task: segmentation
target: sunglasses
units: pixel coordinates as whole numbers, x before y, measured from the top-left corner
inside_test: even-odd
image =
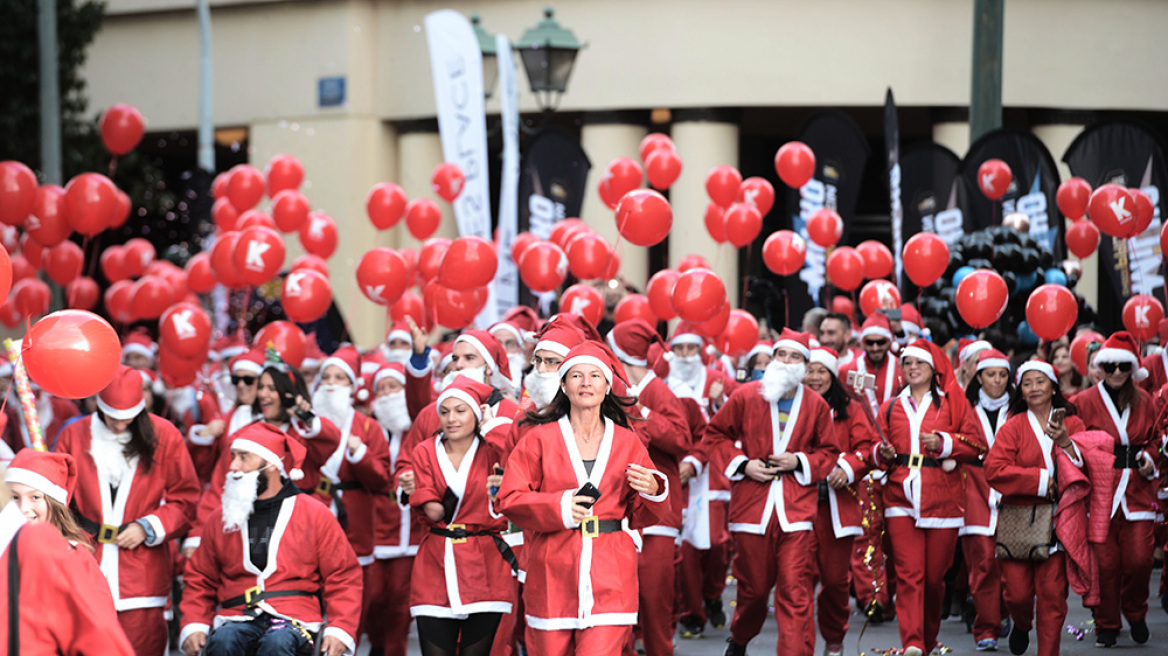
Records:
[[[1100,368],[1107,374],[1114,374],[1117,370],[1123,373],[1128,373],[1132,371],[1132,363],[1128,362],[1117,363],[1111,362],[1106,363],[1100,363]]]
[[[889,344],[889,340],[865,340],[864,343],[866,346],[870,346],[875,347],[885,346]]]
[[[247,376],[231,375],[231,381],[233,385],[238,385],[242,383],[246,385],[251,386],[255,384],[257,380],[257,377],[251,376]]]

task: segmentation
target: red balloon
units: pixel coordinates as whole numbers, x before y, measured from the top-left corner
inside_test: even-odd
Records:
[[[211,266],[219,282],[231,289],[244,289],[247,285],[234,263],[234,253],[240,232],[227,232],[219,235],[211,251]]]
[[[701,323],[713,319],[722,309],[727,297],[724,283],[715,273],[707,269],[691,269],[678,277],[671,294],[671,300],[674,310],[681,319],[693,323]]]
[[[1078,307],[1074,294],[1064,286],[1055,284],[1043,284],[1032,292],[1026,304],[1026,319],[1032,331],[1039,337],[1048,341],[1053,341],[1064,336],[1072,329],[1077,318]]]
[[[723,353],[735,358],[743,356],[750,351],[759,340],[759,324],[756,318],[747,311],[739,309],[730,310],[727,326],[718,337],[715,342],[715,346]]]
[[[72,179],[65,188],[65,216],[74,230],[86,236],[93,236],[105,230],[113,221],[118,206],[117,190],[113,183],[105,176],[95,173],[82,173]]]
[[[520,259],[522,254],[528,246],[541,240],[530,232],[521,232],[515,238],[512,243],[511,250],[511,261],[517,263]]]
[[[441,211],[435,202],[427,198],[420,198],[412,201],[407,205],[406,216],[406,224],[411,235],[417,240],[425,240],[432,236],[439,226],[441,219]]]
[[[376,229],[383,230],[392,228],[405,216],[408,199],[403,189],[394,183],[385,182],[374,185],[366,196],[366,209],[368,217]]]
[[[1056,202],[1059,209],[1065,217],[1074,221],[1084,218],[1092,190],[1090,184],[1082,178],[1074,177],[1060,183],[1056,195]]]
[[[1157,336],[1159,324],[1164,317],[1164,307],[1156,298],[1145,294],[1138,294],[1133,296],[1125,303],[1122,313],[1122,318],[1125,329],[1141,342],[1147,341]]]
[[[129,278],[129,272],[126,270],[124,257],[125,251],[122,246],[113,246],[103,251],[100,257],[99,263],[106,280],[112,283]]]
[[[659,148],[651,153],[645,163],[645,171],[651,186],[659,190],[665,190],[672,186],[681,174],[682,168],[682,162],[680,156],[672,149]]]
[[[34,317],[42,315],[47,312],[50,304],[51,292],[47,284],[39,279],[34,277],[20,280],[13,285],[11,292],[15,307],[23,317]]]
[[[238,225],[240,214],[226,197],[217,199],[213,204],[212,209],[212,217],[216,225],[220,232],[228,232],[238,230]]]
[[[560,311],[579,315],[593,325],[598,326],[605,314],[605,304],[603,296],[599,290],[592,286],[584,284],[576,284],[569,287],[562,295],[559,302]]]
[[[741,203],[734,203],[726,211],[724,217],[727,240],[736,247],[741,248],[754,241],[762,230],[762,217],[758,209],[752,205]]]
[[[823,208],[816,211],[807,222],[807,230],[810,240],[825,249],[831,248],[837,244],[842,234],[843,228],[843,220],[836,211],[827,208]]]
[[[20,251],[25,256],[32,267],[37,270],[43,268],[43,261],[44,255],[47,250],[27,234],[23,234],[20,239],[21,246]]]
[[[133,292],[134,283],[129,280],[119,280],[106,289],[103,300],[105,308],[113,319],[121,324],[129,324],[134,318],[131,312],[130,305]]]
[[[652,309],[648,297],[642,294],[630,293],[620,300],[614,308],[614,322],[619,323],[635,319],[641,319],[652,325],[656,325],[658,318]]]
[[[450,290],[435,281],[428,284],[425,290],[426,308],[433,313],[437,323],[450,329],[460,329],[471,323],[485,304],[487,298],[485,290],[463,291]]]
[[[903,254],[904,270],[915,285],[922,288],[930,285],[943,275],[949,264],[949,249],[944,240],[935,234],[922,232],[914,235],[905,244]]]
[[[720,244],[726,242],[727,238],[725,228],[725,209],[712,201],[708,203],[704,217],[704,222],[708,232],[714,241]]]
[[[264,326],[253,340],[253,344],[266,348],[271,344],[284,360],[290,367],[299,368],[306,354],[307,340],[305,334],[299,327],[289,321],[275,321]]]
[[[1070,348],[1070,355],[1073,365],[1082,376],[1088,375],[1087,356],[1087,347],[1091,342],[1102,344],[1105,342],[1104,336],[1097,332],[1093,331],[1088,331],[1078,335],[1071,341]]]
[[[72,230],[64,214],[64,189],[56,185],[43,185],[38,189],[33,211],[27,218],[24,224],[25,231],[41,245],[45,247],[57,246],[67,238]]]
[[[774,273],[781,276],[792,275],[801,269],[805,261],[807,244],[805,240],[797,234],[789,230],[780,230],[770,235],[763,244],[763,260],[768,269]]]
[[[310,254],[305,254],[295,259],[290,266],[290,271],[295,271],[303,269],[314,270],[321,274],[326,278],[330,278],[330,271],[327,262],[318,256]]]
[[[273,279],[283,266],[286,253],[282,237],[273,229],[265,227],[251,227],[240,232],[233,253],[233,262],[240,276],[247,285],[260,286]]]
[[[773,185],[763,177],[751,177],[744,180],[738,189],[737,201],[755,206],[764,218],[773,207],[775,196]]]
[[[92,310],[96,305],[100,296],[100,291],[96,281],[86,276],[81,276],[66,285],[65,290],[66,303],[70,309]]]
[[[568,258],[561,248],[550,242],[541,242],[530,245],[524,252],[518,265],[519,270],[522,281],[533,291],[538,293],[549,292],[559,288],[567,277],[569,266]]]
[[[665,269],[653,275],[648,282],[646,288],[646,294],[652,311],[660,320],[667,321],[676,317],[677,313],[672,304],[672,294],[677,281],[681,274],[675,270]]]
[[[411,292],[406,291],[399,300],[390,306],[389,311],[389,316],[392,322],[404,321],[407,316],[412,317],[419,326],[427,325],[427,319],[422,300],[419,296]]]
[[[1091,194],[1088,207],[1088,217],[1104,233],[1113,237],[1128,238],[1137,234],[1137,211],[1136,200],[1127,188],[1117,184],[1104,184]]]
[[[22,344],[23,361],[30,378],[45,391],[60,398],[79,399],[97,394],[112,381],[121,359],[121,344],[115,331],[104,319],[90,312],[82,310],[64,310],[54,313],[32,325]]]
[[[742,175],[737,168],[727,165],[719,165],[711,169],[707,175],[705,185],[708,196],[718,207],[729,208],[739,197],[743,181]]]
[[[252,209],[240,215],[236,229],[241,232],[253,227],[262,227],[270,229],[274,231],[278,230],[277,224],[269,215],[262,211],[257,209]]]
[[[642,161],[646,162],[652,153],[662,149],[669,150],[675,150],[675,145],[670,137],[662,133],[651,133],[642,139],[639,145],[639,155]]]
[[[183,358],[174,353],[167,348],[163,347],[158,352],[158,371],[165,384],[171,387],[181,387],[190,385],[197,380],[199,370],[206,359],[206,354],[193,358]]]
[[[389,305],[397,301],[409,285],[405,260],[395,251],[388,248],[380,247],[369,250],[362,256],[356,271],[358,285],[367,298],[380,305]]]
[[[200,306],[186,303],[179,303],[168,307],[161,317],[159,324],[160,343],[162,347],[183,358],[197,358],[202,356],[209,347],[212,330],[212,324],[209,316]]]
[[[284,154],[278,154],[271,159],[265,172],[268,196],[273,199],[283,191],[299,189],[304,177],[304,169],[300,161],[295,156]]]
[[[668,234],[672,225],[672,210],[668,202],[660,193],[650,190],[634,190],[625,195],[620,201],[616,215],[618,230],[623,237],[634,245],[648,247],[660,243]]]
[[[50,279],[62,286],[66,285],[79,277],[82,271],[84,262],[84,254],[80,246],[70,241],[66,241],[48,250],[45,256],[44,267]]]
[[[848,296],[838,295],[831,300],[831,311],[842,314],[850,318],[855,318],[855,304]]]
[[[899,308],[901,304],[901,297],[899,291],[894,284],[886,280],[872,280],[864,285],[860,293],[860,301],[861,311],[865,316],[869,316],[879,309],[890,309]]]
[[[453,203],[461,194],[465,185],[465,177],[461,169],[455,164],[446,162],[438,165],[432,173],[431,184],[433,190],[438,196],[449,203]]]
[[[300,241],[305,250],[327,260],[336,250],[338,239],[337,228],[333,218],[323,212],[316,211],[309,214],[306,222],[299,230]]]
[[[171,305],[175,299],[171,285],[163,278],[155,276],[143,276],[134,285],[130,305],[130,313],[137,319],[153,320],[159,318],[165,309]]]
[[[1095,253],[1100,241],[1100,231],[1092,222],[1085,220],[1074,221],[1066,231],[1065,240],[1068,250],[1080,259],[1085,259]]]
[[[313,269],[302,269],[290,272],[284,282],[281,298],[281,303],[287,316],[296,323],[307,323],[317,320],[327,312],[332,302],[332,291],[328,278]]]
[[[117,205],[112,219],[108,229],[114,229],[121,228],[128,221],[132,208],[132,202],[128,195],[123,191],[119,189],[116,191],[117,199]]]
[[[22,323],[24,318],[15,307],[13,299],[9,298],[0,305],[0,323],[12,330]]]
[[[775,168],[781,180],[788,186],[794,189],[799,189],[809,181],[815,173],[816,159],[812,150],[803,142],[793,141],[785,144],[778,149],[775,158]]]
[[[37,196],[37,181],[33,171],[21,162],[9,160],[0,162],[0,222],[13,226],[21,226],[33,211]]]
[[[145,122],[140,112],[134,106],[123,104],[118,104],[110,107],[103,115],[100,122],[100,132],[102,140],[106,148],[112,155],[119,156],[127,154],[135,148],[141,140],[145,131]]]
[[[566,251],[570,242],[577,236],[581,234],[593,232],[591,228],[582,220],[578,218],[566,218],[555,223],[549,236],[550,241]]]
[[[11,260],[6,249],[0,246],[0,299],[6,298],[11,288],[14,278],[14,274]]]
[[[124,251],[124,267],[130,277],[135,277],[143,275],[146,269],[156,259],[156,250],[152,243],[142,238],[134,238],[127,241],[123,247]]]
[[[864,259],[854,248],[844,246],[834,249],[826,259],[826,272],[832,284],[838,288],[847,291],[856,290],[865,279]]]
[[[203,251],[191,257],[188,261],[185,268],[187,273],[189,289],[195,293],[204,294],[213,290],[217,282],[211,263],[211,252]]]
[[[213,180],[211,189],[213,198],[217,200],[226,197],[227,182],[230,176],[230,171],[224,171],[216,175]]]
[[[434,238],[425,241],[419,254],[416,269],[424,282],[429,282],[437,277],[443,260],[452,242],[445,238]]]
[[[1012,180],[1012,172],[1007,163],[999,159],[990,159],[983,162],[978,169],[977,178],[980,190],[988,199],[996,201],[1003,197],[1007,191]]]
[[[695,329],[699,334],[712,340],[717,338],[727,327],[729,322],[731,309],[728,300],[722,304],[718,313],[710,320],[695,325]]]
[[[451,289],[461,291],[473,290],[488,284],[493,280],[498,268],[498,261],[494,245],[482,237],[472,235],[457,238],[452,242],[446,252],[439,267],[439,282]]]
[[[894,262],[890,249],[882,243],[874,240],[867,240],[859,244],[856,249],[864,260],[864,269],[865,277],[870,279],[885,278],[892,274]]]
[[[287,233],[297,231],[306,221],[311,209],[311,205],[305,196],[295,189],[287,189],[277,193],[272,201],[271,214],[276,227],[281,231]]]
[[[619,204],[626,194],[640,187],[643,176],[641,166],[633,159],[626,157],[620,157],[613,160],[608,166],[599,183],[599,193],[602,200],[609,209],[617,210]]]
[[[965,276],[958,285],[956,292],[956,306],[963,320],[970,326],[976,329],[986,328],[998,320],[1004,312],[1009,299],[1008,287],[1003,279],[995,270],[979,269]]]
[[[691,269],[698,268],[712,269],[707,259],[699,255],[691,254],[683,257],[677,265],[676,269],[679,273],[683,273]]]
[[[239,164],[232,168],[226,186],[226,197],[240,214],[255,207],[264,196],[266,186],[263,174],[253,166],[246,164]]]
[[[1144,192],[1136,187],[1129,190],[1135,201],[1136,207],[1136,226],[1133,231],[1132,237],[1142,234],[1150,225],[1154,217],[1154,206],[1149,196]]]
[[[593,280],[605,277],[613,254],[612,248],[601,235],[593,233],[577,235],[571,242],[566,250],[570,270],[573,276],[581,280]]]

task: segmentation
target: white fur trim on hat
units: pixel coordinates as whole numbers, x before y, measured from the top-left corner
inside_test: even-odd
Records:
[[[904,348],[900,354],[900,359],[902,360],[907,357],[912,357],[926,362],[935,369],[935,364],[932,353],[927,349],[915,346],[909,346]]]
[[[502,329],[513,335],[520,344],[524,344],[524,336],[522,330],[510,323],[506,322],[500,322],[493,325],[489,328],[488,332],[493,335],[496,330]]]
[[[455,341],[455,344],[462,343],[466,343],[472,346],[484,361],[490,367],[493,372],[499,370],[499,364],[491,354],[485,345],[477,338],[471,335],[464,334],[459,336]]]
[[[123,346],[122,351],[122,358],[131,353],[143,355],[153,360],[155,356],[154,350],[145,345],[134,342],[130,342]]]
[[[981,371],[989,368],[993,368],[997,367],[1009,369],[1010,368],[1010,364],[1008,360],[999,358],[991,358],[989,359],[979,361],[976,371],[980,372]]]
[[[703,338],[699,335],[692,333],[681,333],[674,336],[670,341],[671,346],[683,344],[692,344],[700,346],[704,344]]]
[[[1019,367],[1016,373],[1016,384],[1020,385],[1024,373],[1032,371],[1036,371],[1042,373],[1054,383],[1058,383],[1057,375],[1052,365],[1042,361],[1036,360],[1032,360],[1024,363]]]
[[[231,444],[231,449],[244,451],[257,455],[270,464],[276,465],[281,475],[287,476],[284,466],[283,459],[266,447],[252,440],[244,438],[236,438]]]
[[[323,360],[320,367],[322,373],[325,368],[329,366],[335,366],[343,371],[350,379],[351,386],[355,387],[359,386],[362,379],[355,373],[350,365],[341,358],[333,356],[329,356]]]
[[[802,354],[805,359],[810,360],[811,352],[808,347],[797,341],[780,339],[773,346],[772,353],[777,351],[778,349],[783,348],[794,350]]]
[[[610,366],[601,359],[590,355],[577,355],[563,362],[558,370],[559,378],[562,380],[570,370],[574,366],[582,364],[592,365],[598,367],[604,375],[607,382],[611,387],[613,373]]]
[[[401,329],[392,329],[386,337],[386,344],[395,339],[400,339],[408,342],[412,342],[412,336],[408,331]]]
[[[919,336],[922,332],[921,326],[913,322],[909,321],[901,320],[902,329],[907,333],[913,333]]]
[[[473,397],[463,389],[450,385],[438,397],[435,407],[440,407],[443,402],[450,398],[455,398],[466,403],[472,408],[477,420],[482,421],[482,413],[481,404]]]
[[[246,352],[249,348],[244,345],[233,345],[235,346],[230,346],[220,349],[219,354],[222,359],[229,359]]]
[[[1144,380],[1148,377],[1149,373],[1147,369],[1140,366],[1140,362],[1136,355],[1127,349],[1119,348],[1105,348],[1099,350],[1092,361],[1096,365],[1107,363],[1131,363],[1133,367],[1132,377],[1136,382],[1140,382]]]
[[[263,372],[263,366],[260,364],[250,360],[240,359],[233,364],[231,368],[231,373],[235,373],[239,371],[247,373],[252,373],[259,377]]]
[[[644,367],[648,366],[647,360],[642,358],[636,358],[630,355],[618,346],[614,337],[614,332],[610,331],[606,337],[606,341],[619,360],[632,365]],[[610,384],[612,378],[609,376]]]
[[[838,377],[838,358],[834,357],[827,351],[821,348],[812,349],[809,361],[811,363],[817,363],[822,365],[828,369],[834,376]]]
[[[959,352],[959,361],[964,362],[978,353],[983,350],[985,350],[994,347],[988,341],[982,340],[978,340],[969,344]]]
[[[5,483],[20,483],[41,491],[63,505],[68,506],[68,494],[66,489],[54,483],[48,478],[33,470],[22,468],[9,468],[5,473]]]
[[[94,397],[97,405],[104,415],[115,420],[128,420],[137,417],[145,408],[145,399],[139,401],[136,405],[126,409],[118,409],[108,405],[101,399],[100,395]]]
[[[891,332],[887,329],[880,326],[869,326],[862,329],[860,335],[860,339],[862,340],[870,336],[874,336],[883,337],[892,342],[893,337]]]
[[[404,385],[407,383],[406,378],[404,374],[392,368],[383,368],[376,373],[373,380],[373,385],[375,389],[379,383],[386,378],[392,378]]]
[[[321,359],[309,356],[307,356],[302,359],[301,363],[301,367],[312,367],[321,366],[323,369],[323,362]]]
[[[773,347],[764,343],[760,343],[755,345],[748,353],[746,357],[748,360],[758,354],[764,354],[771,355],[773,352]]]
[[[565,357],[570,350],[570,348],[560,343],[548,340],[540,340],[534,347],[533,351],[546,350],[561,356],[561,357]]]

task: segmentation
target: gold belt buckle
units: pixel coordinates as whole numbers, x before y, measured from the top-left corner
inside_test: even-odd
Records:
[[[920,454],[909,454],[909,460],[908,467],[915,469],[919,469],[922,467],[924,456]]]
[[[262,593],[262,589],[258,586],[254,586],[254,587],[247,589],[244,593],[245,606],[253,606],[253,600]]]
[[[461,530],[466,531],[466,524],[448,524],[448,530],[452,531]],[[464,543],[468,540],[466,537],[457,538],[451,537],[451,544],[459,544]]]
[[[100,543],[109,544],[114,544],[118,536],[120,530],[118,526],[108,525],[103,524],[100,528],[97,539]]]
[[[326,478],[321,478],[316,488],[316,492],[325,495],[331,495],[333,487],[333,483]]]
[[[594,515],[585,517],[581,524],[581,529],[583,537],[588,538],[597,538],[600,534],[599,517]]]

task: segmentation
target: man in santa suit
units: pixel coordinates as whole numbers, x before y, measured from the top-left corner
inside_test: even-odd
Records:
[[[1139,384],[1150,394],[1154,394],[1168,382],[1168,319],[1161,319],[1158,326],[1159,344],[1159,350],[1144,357],[1141,362],[1141,367],[1147,370],[1150,375]]]
[[[306,450],[297,440],[269,423],[256,423],[237,433],[231,445],[231,472],[224,489],[222,508],[211,515],[204,527],[203,541],[186,570],[182,610],[183,625],[179,640],[185,653],[192,656],[202,650],[206,656],[253,654],[257,656],[292,656],[304,653],[353,654],[361,610],[362,572],[348,540],[330,510],[311,496],[301,494],[291,479],[300,477]]]
[[[814,616],[811,587],[814,552],[813,523],[818,512],[818,481],[825,479],[835,467],[841,451],[834,429],[830,409],[824,399],[801,384],[810,355],[809,335],[785,329],[775,347],[775,357],[761,380],[741,386],[709,423],[704,441],[709,441],[711,466],[722,466],[731,482],[730,529],[737,556],[734,565],[738,593],[726,655],[745,655],[747,643],[758,634],[766,618],[768,597],[774,587],[779,637],[776,653],[809,656],[814,649],[805,636]]]
[[[410,359],[412,353],[413,339],[410,324],[405,321],[395,321],[388,332],[385,342],[379,346],[379,351],[388,363],[397,363],[404,366]],[[412,319],[407,316],[407,320]]]
[[[493,324],[487,331],[498,340],[506,353],[512,375],[512,382],[514,389],[519,390],[522,386],[522,377],[530,362],[531,354],[528,350],[529,346],[522,329],[514,323],[504,321]]]
[[[213,417],[206,421],[190,424],[187,433],[188,448],[201,481],[205,485],[209,483],[216,463],[223,455],[224,445],[229,442],[229,436],[255,420],[252,410],[256,395],[259,377],[263,370],[264,352],[258,347],[238,354],[232,358],[228,366],[231,375],[230,382],[234,390],[235,406],[229,409],[225,415]]]
[[[140,373],[121,364],[111,383],[97,395],[98,412],[63,429],[56,451],[72,455],[77,463],[78,480],[72,506],[82,528],[96,537],[95,554],[108,581],[118,617],[139,656],[160,654],[166,647],[167,635],[163,612],[169,597],[173,563],[167,539],[185,534],[191,523],[201,487],[179,432],[170,422],[146,411]]]
[[[888,357],[893,339],[893,335],[888,317],[878,312],[867,318],[862,326],[860,336],[864,353],[847,365],[840,365],[840,380],[847,384],[848,373],[854,371],[860,374],[869,374],[875,376],[875,389],[865,389],[863,395],[875,417],[881,405],[897,393],[903,384],[901,371],[897,359]]]
[[[124,341],[122,351],[122,363],[134,369],[149,369],[154,367],[157,346],[150,337],[149,333],[142,329],[137,329],[129,334]]]
[[[822,320],[819,327],[819,336],[818,340],[822,346],[830,348],[839,354],[838,362],[841,369],[849,366],[858,355],[856,350],[849,347],[852,336],[852,322],[846,314],[835,312],[829,312]]]

